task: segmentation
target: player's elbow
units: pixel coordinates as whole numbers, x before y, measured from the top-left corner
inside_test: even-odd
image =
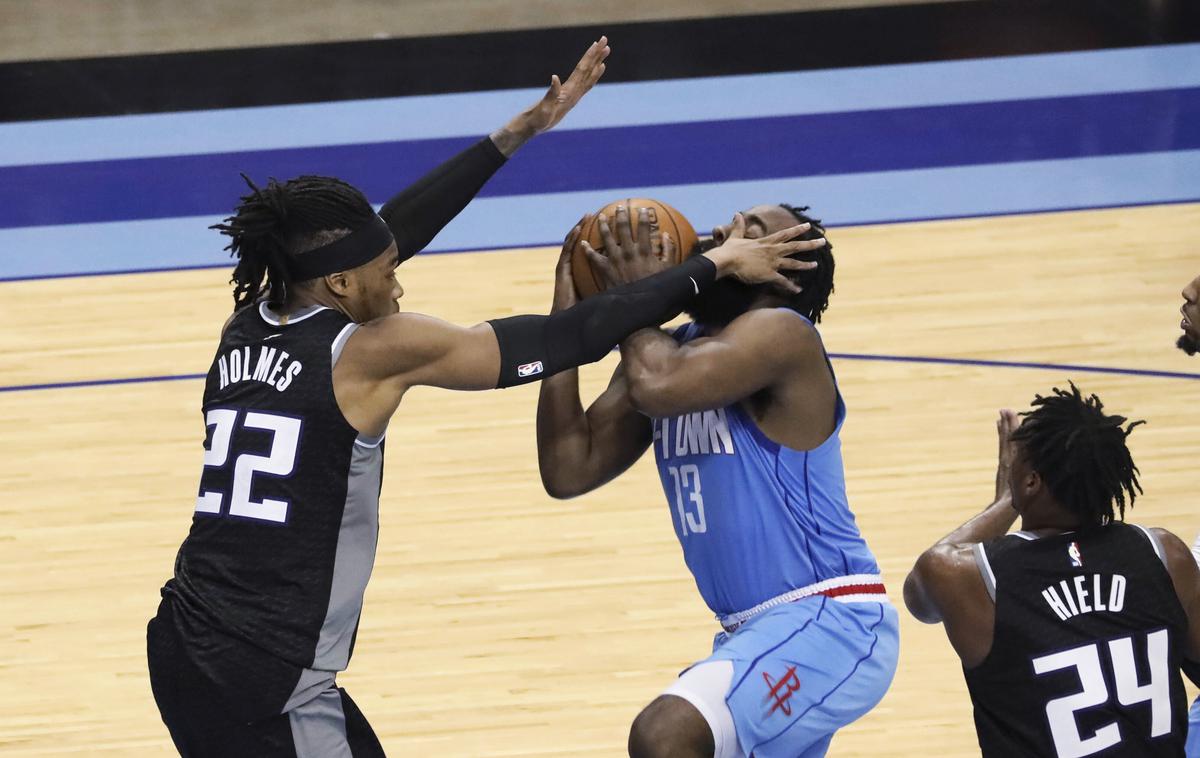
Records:
[[[586,490],[568,478],[559,475],[554,472],[543,469],[540,474],[543,487],[548,496],[557,500],[568,500],[583,494]]]
[[[628,394],[631,405],[639,412],[651,418],[660,418],[672,415],[672,400],[674,396],[669,378],[648,372],[630,372],[627,377]]]
[[[547,495],[557,500],[565,500],[575,498],[593,489],[579,473],[584,469],[580,462],[572,463],[568,461],[541,458],[539,462],[539,471],[542,484]]]

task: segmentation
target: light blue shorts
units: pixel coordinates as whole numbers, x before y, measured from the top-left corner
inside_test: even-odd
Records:
[[[744,754],[756,758],[807,758],[825,755],[834,732],[865,714],[883,698],[896,672],[899,648],[897,611],[891,604],[874,602],[845,603],[818,596],[778,606],[757,616],[730,635],[718,633],[710,661],[728,660],[734,664],[733,680],[724,699],[733,717],[738,742]]]
[[[1190,707],[1188,722],[1188,733],[1185,748],[1187,758],[1200,758],[1200,696]]]

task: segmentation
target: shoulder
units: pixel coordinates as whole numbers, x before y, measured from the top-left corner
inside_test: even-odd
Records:
[[[236,308],[225,321],[220,329],[222,338],[226,332],[233,323],[248,314],[257,314],[259,309],[260,300],[259,301]]]
[[[739,316],[730,323],[723,334],[731,339],[748,340],[784,348],[780,353],[819,350],[822,344],[819,333],[809,321],[795,312],[785,308],[759,308],[747,312]]]
[[[904,585],[905,603],[916,618],[925,623],[939,622],[968,606],[974,608],[985,602],[989,602],[995,580],[984,579],[986,567],[981,567],[976,558],[977,544],[939,543],[924,551],[918,558]]]
[[[1188,545],[1183,540],[1173,533],[1163,528],[1157,527],[1149,527],[1145,530],[1156,540],[1162,552],[1162,557],[1173,577],[1185,568],[1189,570],[1195,567],[1196,559]]]
[[[985,580],[986,586],[995,586],[985,557],[981,563],[979,557],[984,551],[981,543],[940,543],[931,547],[919,556],[912,572],[939,606],[944,608],[957,599],[971,598],[979,594],[978,590],[984,586],[980,581],[985,575],[990,578]]]
[[[941,543],[934,546],[924,552],[917,561],[917,568],[929,579],[951,581],[964,575],[974,575],[978,571],[976,555],[983,548],[981,543]]]

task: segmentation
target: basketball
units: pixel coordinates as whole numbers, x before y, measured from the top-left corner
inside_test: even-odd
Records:
[[[588,297],[604,289],[601,277],[594,271],[583,247],[584,240],[596,251],[603,251],[604,247],[600,232],[599,213],[607,217],[610,230],[616,237],[616,207],[623,204],[629,209],[632,231],[636,241],[639,208],[646,208],[650,210],[651,231],[656,253],[662,255],[661,234],[666,233],[675,244],[676,259],[670,262],[673,266],[692,254],[698,240],[697,234],[688,220],[676,209],[659,201],[643,198],[627,198],[614,201],[603,207],[581,231],[580,237],[571,253],[573,277],[577,292],[582,299]]]

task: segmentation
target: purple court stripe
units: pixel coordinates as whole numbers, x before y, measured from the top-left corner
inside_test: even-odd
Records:
[[[1175,379],[1200,380],[1200,373],[1195,373],[1065,364],[912,356],[899,356],[844,353],[829,353],[830,359],[845,360],[910,363],[1046,370],[1138,376]],[[0,393],[42,390],[79,388],[86,387],[204,379],[206,374],[185,374],[113,379],[87,380],[72,382],[0,386]]]
[[[185,380],[196,380],[205,378],[206,374],[185,374],[183,375],[165,375],[112,379],[85,380],[70,382],[0,386],[0,393],[60,389],[67,389],[114,385],[137,384]]]
[[[1096,205],[1087,205],[1045,208],[1036,208],[1011,211],[967,214],[857,220],[844,226],[852,227],[901,224],[981,218],[996,218],[1023,215],[1032,215],[1080,211],[1191,204],[1200,202],[1200,197],[1175,200]],[[216,269],[233,269],[233,262],[216,264],[90,271],[79,271],[55,274],[40,274],[6,277],[0,277],[0,283],[57,279],[159,273]],[[498,252],[530,248],[555,247],[562,245],[560,240],[526,242],[483,249],[471,248],[425,249],[419,254],[426,255]],[[841,225],[831,225],[826,228],[834,229]]]
[[[549,133],[527,147],[483,188],[480,197],[512,196],[645,186],[682,185],[1176,151],[1200,147],[1200,87],[1138,92],[878,110],[577,130]],[[317,147],[0,167],[0,228],[7,228],[220,214],[229,210],[246,189],[237,174],[240,170],[261,183],[269,176],[284,178],[304,173],[340,176],[378,203],[473,141],[472,137]]]
[[[1093,366],[1084,365],[1028,362],[910,356],[899,356],[839,353],[829,353],[830,359],[931,364],[1001,368],[1014,368],[1124,375],[1193,380],[1200,380],[1200,374],[1195,373]]]

